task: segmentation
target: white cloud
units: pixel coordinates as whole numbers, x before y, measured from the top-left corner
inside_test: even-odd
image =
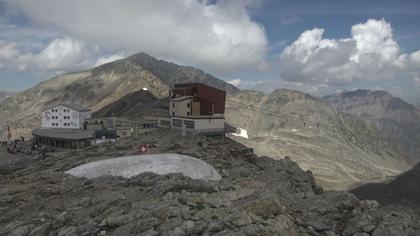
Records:
[[[207,1],[185,0],[157,0],[143,1],[129,0],[125,1],[109,0],[75,0],[71,1],[63,0],[41,0],[37,1],[15,0],[8,0],[8,7],[21,12],[38,25],[48,27],[52,26],[88,43],[97,45],[107,49],[129,53],[144,51],[160,58],[167,59],[175,59],[181,63],[192,64],[217,73],[227,73],[242,68],[263,68],[265,64],[265,57],[267,45],[266,35],[262,26],[251,20],[247,8],[257,1],[231,1],[221,0],[212,5]]]
[[[393,38],[391,25],[384,20],[374,20],[370,19],[367,22],[355,25],[351,29],[352,38],[336,39],[329,39],[323,38],[324,29],[315,29],[306,31],[294,42],[283,50],[280,57],[281,78],[285,80],[302,82],[313,84],[321,83],[331,85],[338,85],[349,84],[355,81],[362,80],[383,80],[395,78],[398,75],[413,78],[420,73],[420,51],[414,52],[410,54],[402,54],[399,46]]]
[[[91,67],[100,62],[110,61],[117,58],[117,55],[107,56],[100,56],[100,53],[96,47],[87,45],[87,44],[79,40],[66,36],[51,40],[42,50],[36,53],[22,49],[15,43],[0,41],[0,64],[2,64],[3,69],[12,69],[20,71],[45,72],[50,72],[54,73],[61,72],[84,69]]]
[[[101,57],[97,59],[97,61],[95,63],[95,67],[97,66],[111,62],[122,59],[125,57],[123,54],[113,54],[113,55]]]
[[[415,77],[414,80],[415,84],[419,89],[420,87],[420,77]]]
[[[87,62],[90,58],[90,53],[84,43],[78,40],[67,37],[56,39],[52,40],[49,45],[38,54],[33,56],[37,62],[39,67],[42,67],[43,64],[47,70],[64,70],[69,69],[68,66],[78,68],[84,67],[92,63]]]
[[[241,80],[239,79],[236,79],[227,81],[226,82],[231,84],[237,87],[241,84]]]

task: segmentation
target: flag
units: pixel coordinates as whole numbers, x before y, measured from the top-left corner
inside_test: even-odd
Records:
[[[140,144],[139,147],[139,154],[147,154],[149,153],[148,144]]]
[[[12,137],[11,133],[10,126],[8,126],[8,131],[7,138],[10,142],[11,137]]]

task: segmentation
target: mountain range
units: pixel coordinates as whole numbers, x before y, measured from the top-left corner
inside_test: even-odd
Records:
[[[302,168],[313,172],[319,184],[328,189],[346,189],[357,183],[378,178],[380,179],[395,175],[409,167],[409,161],[404,157],[402,147],[388,140],[376,126],[369,124],[354,116],[339,112],[332,107],[316,98],[298,91],[283,89],[279,89],[267,94],[255,91],[241,91],[231,96],[227,103],[226,117],[229,122],[248,131],[249,139],[238,137],[236,140],[254,149],[256,153],[278,159],[287,156],[300,164]]]
[[[355,91],[343,92],[321,98],[332,106],[338,111],[348,113],[376,126],[391,139],[402,146],[405,152],[404,155],[410,157],[415,160],[420,160],[420,109],[384,91],[356,90]]]
[[[257,154],[269,156],[278,159],[286,157],[298,162],[305,170],[311,170],[319,183],[328,189],[346,189],[356,183],[385,178],[399,174],[411,168],[413,164],[406,158],[403,147],[398,143],[390,141],[374,124],[367,123],[354,115],[342,113],[319,99],[298,91],[279,89],[269,94],[253,91],[241,91],[234,86],[198,69],[187,66],[182,66],[156,59],[144,53],[141,53],[88,70],[61,75],[43,82],[32,88],[8,98],[0,103],[0,124],[4,127],[10,123],[14,137],[29,134],[31,129],[40,125],[40,111],[47,106],[59,103],[75,103],[91,108],[94,112],[94,116],[108,116],[112,115],[133,118],[138,118],[146,113],[160,114],[165,112],[170,87],[177,83],[194,81],[210,85],[227,91],[226,121],[234,125],[248,130],[249,139],[237,137],[236,140],[254,149]]]

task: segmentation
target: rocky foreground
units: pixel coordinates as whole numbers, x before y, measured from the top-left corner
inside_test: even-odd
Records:
[[[257,157],[250,149],[229,139],[197,137],[180,138],[178,134],[167,131],[158,131],[139,140],[127,140],[114,144],[106,144],[95,146],[82,150],[51,154],[41,159],[28,159],[0,167],[0,235],[200,235],[420,235],[420,222],[418,216],[409,209],[396,206],[381,207],[377,202],[368,200],[360,201],[353,195],[347,192],[324,192],[317,186],[311,173],[303,171],[296,163],[288,159],[274,160],[267,157]],[[89,180],[64,174],[65,171],[81,164],[97,160],[134,154],[137,144],[146,142],[151,143],[151,153],[176,153],[194,156],[206,162],[216,168],[222,177],[220,181],[193,180],[178,174],[172,174],[161,176],[151,173],[145,173],[129,179],[107,176]]]

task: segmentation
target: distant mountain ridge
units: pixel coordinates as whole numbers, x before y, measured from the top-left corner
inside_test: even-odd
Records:
[[[339,93],[323,97],[323,100],[334,107],[337,111],[347,113],[359,117],[365,121],[375,125],[385,134],[391,139],[403,145],[407,155],[416,160],[420,160],[420,109],[415,106],[410,104],[399,98],[395,97],[384,91],[358,90],[354,91]]]
[[[6,99],[14,95],[15,94],[14,92],[0,91],[0,103]]]
[[[319,182],[323,187],[336,189],[338,188],[345,189],[357,182],[375,178],[380,178],[397,174],[405,170],[410,166],[402,154],[401,148],[388,140],[375,126],[367,124],[354,116],[335,111],[335,109],[316,98],[302,92],[286,89],[278,89],[268,94],[256,91],[240,91],[228,98],[226,116],[228,122],[236,126],[247,130],[249,139],[241,138],[234,138],[238,141],[254,149],[256,153],[276,158],[287,156],[301,165],[303,169],[308,169],[312,171]]]

